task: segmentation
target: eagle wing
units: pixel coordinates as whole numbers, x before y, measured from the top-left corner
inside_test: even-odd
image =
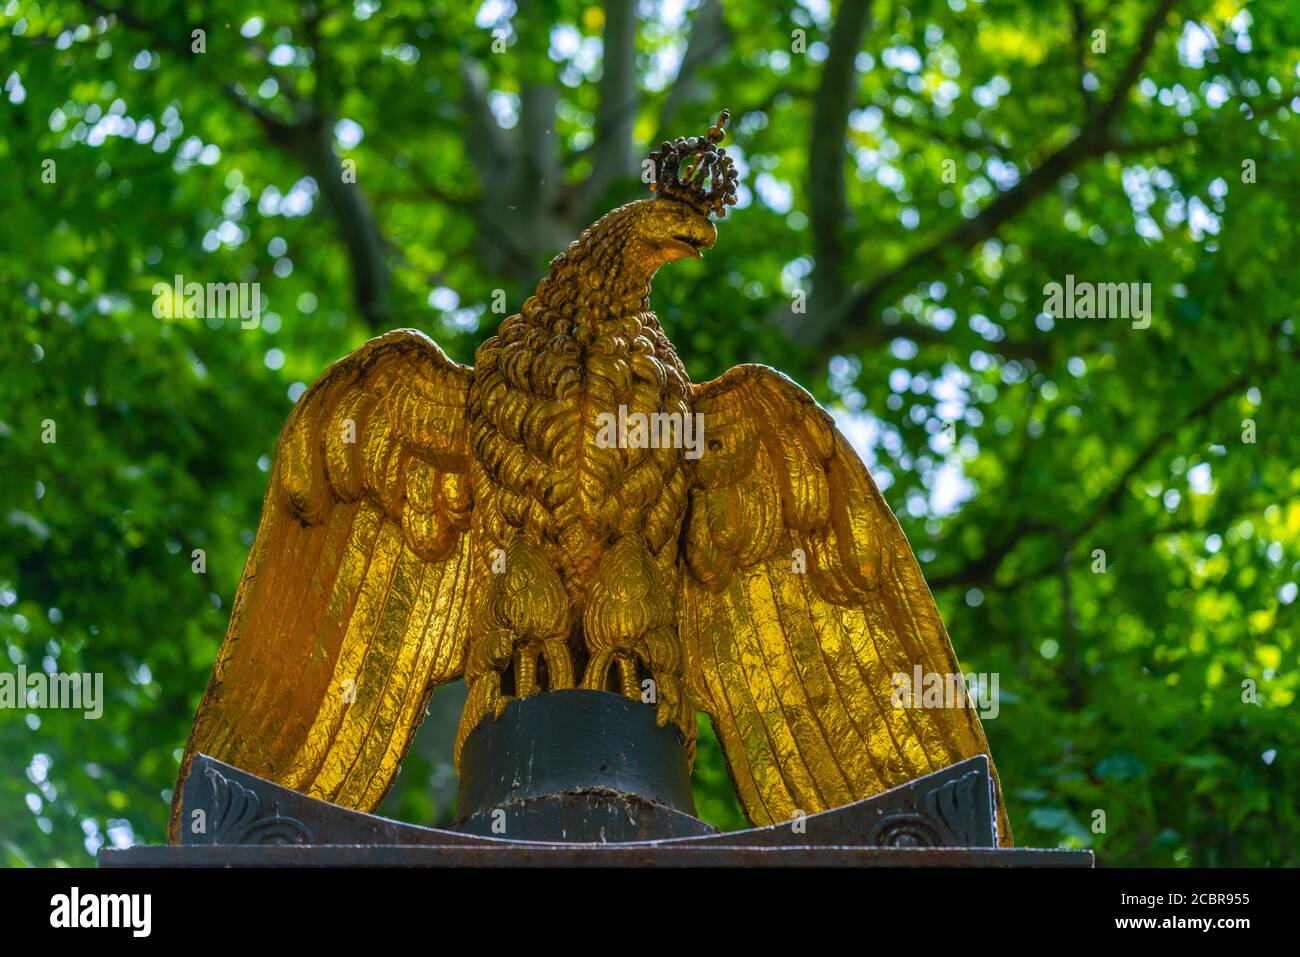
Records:
[[[169,838],[178,840],[181,793],[194,754],[203,753],[304,793],[366,812],[375,809],[390,786],[436,685],[458,678],[464,665],[472,574],[468,529],[471,506],[465,401],[473,370],[453,363],[425,334],[399,329],[372,340],[330,367],[298,401],[278,441],[255,541],[238,588],[229,627],[197,714],[173,802]]]
[[[695,389],[693,411],[703,415],[704,448],[693,469],[684,540],[679,629],[685,645],[689,691],[715,724],[741,804],[754,825],[774,823],[859,800],[989,749],[978,718],[972,707],[918,709],[895,707],[895,674],[959,674],[958,663],[926,582],[901,529],[858,456],[809,394],[774,369],[744,364]],[[1011,843],[999,786],[997,795],[1000,841]]]

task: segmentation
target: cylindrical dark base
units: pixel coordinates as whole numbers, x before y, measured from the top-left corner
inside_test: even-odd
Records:
[[[509,703],[499,719],[485,718],[466,740],[462,749],[458,831],[521,840],[607,843],[715,833],[713,828],[696,819],[685,744],[676,727],[656,725],[654,708],[608,692],[573,690],[541,693]]]

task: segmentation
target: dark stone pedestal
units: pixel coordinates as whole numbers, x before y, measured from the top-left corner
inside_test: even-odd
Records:
[[[99,851],[101,867],[267,866],[691,867],[695,866],[974,867],[1092,867],[1092,852],[997,848],[994,795],[987,759],[979,755],[862,801],[766,827],[721,834],[695,817],[684,745],[676,729],[655,725],[653,708],[601,691],[550,692],[510,704],[499,720],[486,719],[467,740],[461,755],[461,820],[451,829],[419,827],[343,808],[282,787],[203,755],[196,756],[182,796],[182,837],[179,845]]]
[[[510,842],[509,846],[188,846],[156,846],[99,851],[100,867],[546,867],[582,868],[631,867],[782,867],[887,868],[910,867],[1000,868],[1015,867],[1092,867],[1092,853],[1083,851],[975,848],[881,848],[830,846],[741,847],[724,845],[696,846],[665,844],[553,845]]]
[[[511,837],[533,841],[614,843],[674,838],[718,833],[696,817],[687,751],[680,731],[672,725],[657,726],[653,708],[619,695],[588,690],[534,695],[511,703],[497,719],[486,717],[466,739],[460,758],[459,819],[453,830],[488,837]]]

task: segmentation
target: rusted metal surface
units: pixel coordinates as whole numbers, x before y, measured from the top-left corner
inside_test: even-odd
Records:
[[[577,790],[508,802],[475,815],[456,825],[456,831],[466,834],[558,843],[624,843],[718,834],[717,830],[694,817],[670,807],[617,791],[595,788]]]

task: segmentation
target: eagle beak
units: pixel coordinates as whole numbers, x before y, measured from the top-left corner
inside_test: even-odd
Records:
[[[684,250],[685,254],[697,258],[702,258],[702,250],[713,246],[716,240],[717,232],[716,228],[710,220],[704,217],[700,217],[687,228],[671,236],[670,241]]]

